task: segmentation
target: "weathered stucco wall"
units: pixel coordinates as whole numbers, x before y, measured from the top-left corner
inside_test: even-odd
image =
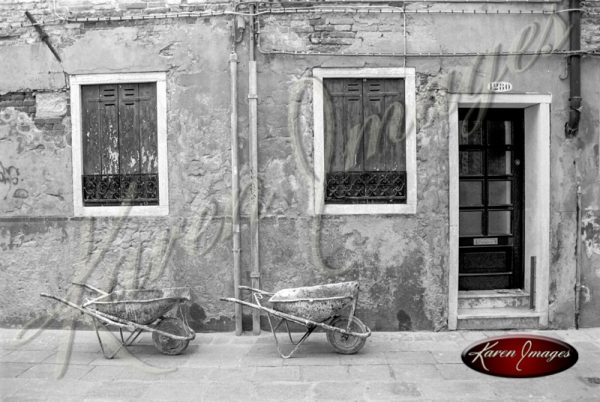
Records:
[[[591,85],[582,85],[582,91],[583,105],[585,112],[582,116],[582,124],[578,144],[577,177],[580,183],[581,201],[580,243],[578,250],[578,261],[581,273],[581,283],[580,294],[581,313],[578,325],[585,327],[595,327],[600,326],[600,150],[600,60],[596,58],[585,58],[582,67],[582,74]],[[600,48],[600,6],[593,2],[584,2],[584,8],[591,13],[584,15],[582,26],[582,48],[591,51]]]
[[[49,304],[38,297],[39,292],[66,294],[71,280],[86,280],[100,287],[185,286],[193,287],[192,326],[198,330],[227,330],[233,327],[232,307],[217,300],[233,291],[230,210],[231,173],[229,75],[230,17],[188,18],[141,21],[57,23],[46,28],[64,63],[58,63],[29,27],[8,27],[8,23],[23,22],[22,5],[12,11],[2,10],[8,16],[0,27],[9,37],[0,43],[2,75],[0,79],[0,236],[1,326],[41,325]],[[263,288],[271,289],[353,279],[361,280],[360,317],[375,330],[440,330],[446,327],[448,287],[448,92],[480,92],[489,81],[511,81],[515,92],[551,93],[553,97],[551,123],[552,196],[551,211],[550,326],[573,327],[577,247],[577,177],[583,182],[582,275],[591,293],[582,303],[582,325],[598,325],[600,282],[599,259],[598,134],[600,89],[584,82],[600,82],[597,58],[585,58],[583,63],[584,113],[580,135],[567,140],[562,129],[568,117],[568,82],[561,79],[565,66],[562,56],[486,57],[412,57],[405,62],[417,71],[418,212],[414,215],[378,216],[326,216],[319,219],[308,214],[312,184],[312,67],[384,67],[405,65],[403,57],[335,57],[336,52],[404,52],[404,23],[401,15],[315,14],[291,16],[274,15],[260,18],[262,52],[257,55],[259,102],[260,251]],[[163,218],[73,218],[69,104],[64,74],[144,71],[167,71],[169,182],[170,214]],[[532,50],[564,48],[566,24],[560,16],[414,15],[406,17],[406,51],[456,52],[518,49],[524,39]],[[245,41],[238,45],[240,150],[243,194],[242,239],[243,281],[249,282],[247,94],[247,57]],[[204,4],[171,2],[135,7],[124,2],[59,0],[57,13],[77,16],[136,15],[203,9]],[[275,50],[326,53],[320,56],[267,54]],[[32,10],[52,19],[52,11],[42,2]],[[530,9],[539,5],[493,5],[500,9]],[[444,9],[448,4],[418,4],[410,7]],[[492,5],[474,5],[475,10],[484,10]]]
[[[39,293],[69,294],[76,301],[79,295],[68,285],[72,281],[87,281],[102,288],[161,287],[190,285],[193,289],[192,324],[196,330],[231,328],[231,308],[217,300],[232,289],[229,215],[230,195],[229,75],[228,71],[230,23],[226,18],[190,19],[165,19],[154,22],[86,23],[50,25],[48,29],[52,43],[60,53],[63,63],[58,63],[46,47],[31,33],[32,29],[11,28],[14,35],[1,43],[2,63],[7,66],[0,87],[0,160],[1,165],[0,198],[0,247],[2,254],[0,265],[2,325],[20,326],[30,323],[41,325],[51,303],[39,297]],[[63,71],[69,74],[167,71],[169,181],[170,215],[166,218],[73,218],[73,212],[69,93]],[[52,315],[49,325],[59,325],[65,313],[62,309],[60,315]],[[108,15],[139,11],[134,6],[129,10],[113,9]],[[13,21],[23,22],[22,10],[16,9],[20,16]],[[35,15],[40,19],[52,16]]]
[[[447,174],[448,146],[448,92],[481,93],[489,81],[505,80],[513,83],[513,92],[552,93],[551,156],[552,163],[551,230],[552,265],[544,268],[550,270],[550,326],[569,327],[574,325],[574,303],[576,228],[576,178],[574,163],[579,155],[577,149],[581,139],[566,139],[563,128],[568,116],[568,83],[559,77],[564,73],[564,59],[559,56],[523,56],[519,57],[445,58],[411,57],[406,63],[417,70],[417,119],[418,211],[416,215],[376,217],[328,217],[319,222],[311,222],[314,228],[306,235],[309,243],[316,236],[323,265],[312,255],[306,276],[315,280],[307,280],[292,269],[265,269],[267,283],[276,271],[275,288],[292,282],[297,285],[335,279],[359,278],[367,299],[361,303],[363,315],[375,329],[440,329],[446,324],[448,277],[448,183]],[[307,104],[298,118],[305,124],[299,141],[290,130],[284,131],[288,93],[281,94],[281,88],[304,86],[312,67],[385,67],[403,65],[402,57],[334,57],[334,53],[403,52],[403,20],[401,15],[309,15],[265,18],[262,22],[261,47],[265,54],[259,58],[259,93],[263,94],[261,128],[262,179],[265,193],[275,192],[289,175],[290,153],[287,149],[300,142],[307,151],[310,167],[311,131],[310,86],[302,98]],[[567,22],[559,17],[533,16],[513,18],[483,15],[417,15],[406,17],[407,52],[517,51],[523,46],[530,50],[561,49],[568,40]],[[307,200],[289,194],[288,209],[308,210]],[[477,44],[448,34],[450,26],[454,32],[468,32],[468,37],[478,37]],[[261,231],[273,230],[268,221],[262,223]],[[319,52],[319,56],[301,55],[293,52]],[[447,5],[433,5],[430,10],[447,8]],[[299,179],[294,174],[288,183],[296,183]],[[485,10],[487,6],[473,6],[475,10]]]

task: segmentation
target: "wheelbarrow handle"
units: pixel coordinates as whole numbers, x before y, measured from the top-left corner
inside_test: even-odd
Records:
[[[98,293],[102,295],[106,295],[110,294],[106,292],[90,285],[76,282],[72,282],[73,285],[80,286],[88,289]]]
[[[367,332],[363,333],[357,333],[341,328],[336,327],[326,324],[323,322],[318,322],[307,319],[278,311],[264,306],[255,304],[234,298],[220,298],[221,301],[224,301],[236,303],[250,307],[267,313],[280,318],[303,325],[309,328],[314,327],[319,327],[323,329],[341,333],[345,335],[350,335],[362,338],[366,338],[371,335],[371,331],[367,326]]]
[[[241,285],[237,288],[244,290],[248,290],[257,293],[263,294],[268,296],[272,296],[276,293],[264,291],[259,289]]]
[[[132,325],[123,324],[116,322],[112,319],[104,316],[98,312],[93,311],[85,308],[69,301],[65,299],[52,295],[44,293],[40,293],[40,296],[52,299],[67,305],[79,311],[83,314],[86,314],[96,318],[104,321],[109,324],[124,328],[132,328]]]

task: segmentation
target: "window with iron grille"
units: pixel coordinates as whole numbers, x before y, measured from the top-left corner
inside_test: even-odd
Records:
[[[95,85],[81,85],[82,167],[82,194],[83,206],[159,205],[159,185],[157,143],[157,109],[156,105],[157,93],[155,81],[142,83],[130,83]]]
[[[73,198],[74,216],[164,216],[169,214],[169,195],[167,148],[167,84],[165,72],[134,72],[130,73],[78,74],[70,76],[72,135]]]
[[[352,214],[415,214],[417,209],[416,109],[415,69],[411,67],[372,67],[351,68],[313,68],[313,141],[314,181],[311,211],[315,214],[347,215]]]
[[[405,97],[405,81],[401,78],[323,78],[323,92],[325,156],[325,204],[384,204],[388,203],[405,204],[407,199],[406,170]]]

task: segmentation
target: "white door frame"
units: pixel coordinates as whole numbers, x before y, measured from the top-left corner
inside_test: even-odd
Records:
[[[459,237],[459,155],[458,132],[458,109],[469,107],[508,108],[524,108],[525,157],[525,165],[524,248],[525,277],[524,288],[529,290],[530,282],[530,256],[536,256],[537,266],[535,277],[535,312],[539,314],[541,328],[548,325],[548,304],[550,245],[550,107],[552,99],[551,94],[528,94],[450,94],[449,103],[449,253],[450,257],[449,276],[448,330],[457,329],[458,303]]]

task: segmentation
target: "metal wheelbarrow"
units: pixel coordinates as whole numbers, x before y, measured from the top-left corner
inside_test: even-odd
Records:
[[[253,292],[255,304],[234,298],[221,298],[221,300],[241,304],[267,313],[268,321],[280,356],[287,359],[294,355],[302,343],[307,340],[314,330],[318,328],[325,330],[328,342],[332,345],[336,352],[343,354],[355,354],[365,345],[366,340],[371,334],[371,330],[354,315],[358,298],[359,286],[357,281],[332,284],[286,289],[274,293],[244,286],[238,288]],[[276,333],[283,323],[285,325],[290,341],[294,346],[289,353],[282,353]],[[298,341],[294,341],[289,326],[289,321],[306,327],[306,331]],[[269,307],[262,304],[264,296],[268,296]],[[278,318],[278,322],[273,326],[272,317]],[[347,315],[343,315],[343,311],[348,311]]]
[[[143,331],[151,332],[155,348],[163,354],[172,355],[180,354],[187,348],[189,341],[195,339],[195,333],[189,326],[182,308],[183,304],[191,300],[189,288],[145,289],[122,290],[108,293],[87,284],[72,283],[94,292],[97,296],[79,305],[62,298],[43,293],[39,295],[56,300],[92,317],[94,326],[100,346],[105,358],[112,359],[118,353],[121,348],[131,346]],[[99,326],[118,326],[120,335],[120,345],[113,353],[108,353],[105,349],[98,331]],[[165,317],[164,315],[176,306],[178,317]],[[124,330],[129,331],[129,335],[125,337]]]

